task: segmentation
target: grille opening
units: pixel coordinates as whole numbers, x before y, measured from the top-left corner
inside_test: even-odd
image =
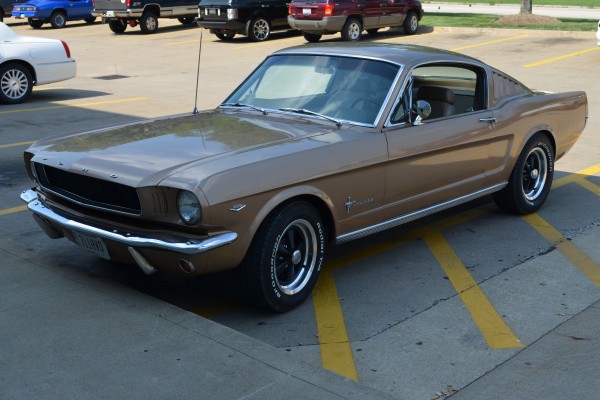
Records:
[[[69,172],[56,168],[36,163],[35,168],[40,183],[44,188],[72,201],[97,208],[112,210],[124,213],[133,214],[137,215],[141,214],[141,207],[138,195],[134,188],[121,184],[90,177]]]

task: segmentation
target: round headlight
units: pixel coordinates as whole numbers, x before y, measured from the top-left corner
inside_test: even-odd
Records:
[[[178,193],[177,201],[178,211],[181,218],[186,224],[192,225],[196,224],[200,221],[202,213],[200,203],[197,197],[190,191],[183,190]]]

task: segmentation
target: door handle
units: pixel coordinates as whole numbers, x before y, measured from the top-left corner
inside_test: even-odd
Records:
[[[496,122],[496,118],[494,117],[487,117],[483,118],[478,119],[483,122],[495,123]]]

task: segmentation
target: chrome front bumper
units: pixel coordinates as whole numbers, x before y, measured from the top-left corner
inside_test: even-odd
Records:
[[[111,241],[117,242],[133,248],[150,248],[167,250],[172,252],[190,255],[202,253],[228,244],[236,240],[237,234],[233,232],[227,232],[198,241],[172,242],[146,237],[137,236],[124,232],[112,231],[97,227],[70,219],[62,216],[45,206],[35,190],[31,189],[23,192],[20,197],[24,201],[28,204],[28,209],[42,219],[58,225],[64,228],[82,233],[96,236]],[[45,232],[46,227],[42,226]]]

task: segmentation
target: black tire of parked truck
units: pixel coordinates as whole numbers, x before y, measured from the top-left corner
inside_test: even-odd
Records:
[[[108,22],[110,30],[116,34],[120,34],[124,33],[127,27],[127,25],[124,21],[120,20],[111,20]]]
[[[139,22],[140,28],[144,34],[152,34],[157,32],[159,24],[157,16],[153,12],[145,11],[142,15]]]

